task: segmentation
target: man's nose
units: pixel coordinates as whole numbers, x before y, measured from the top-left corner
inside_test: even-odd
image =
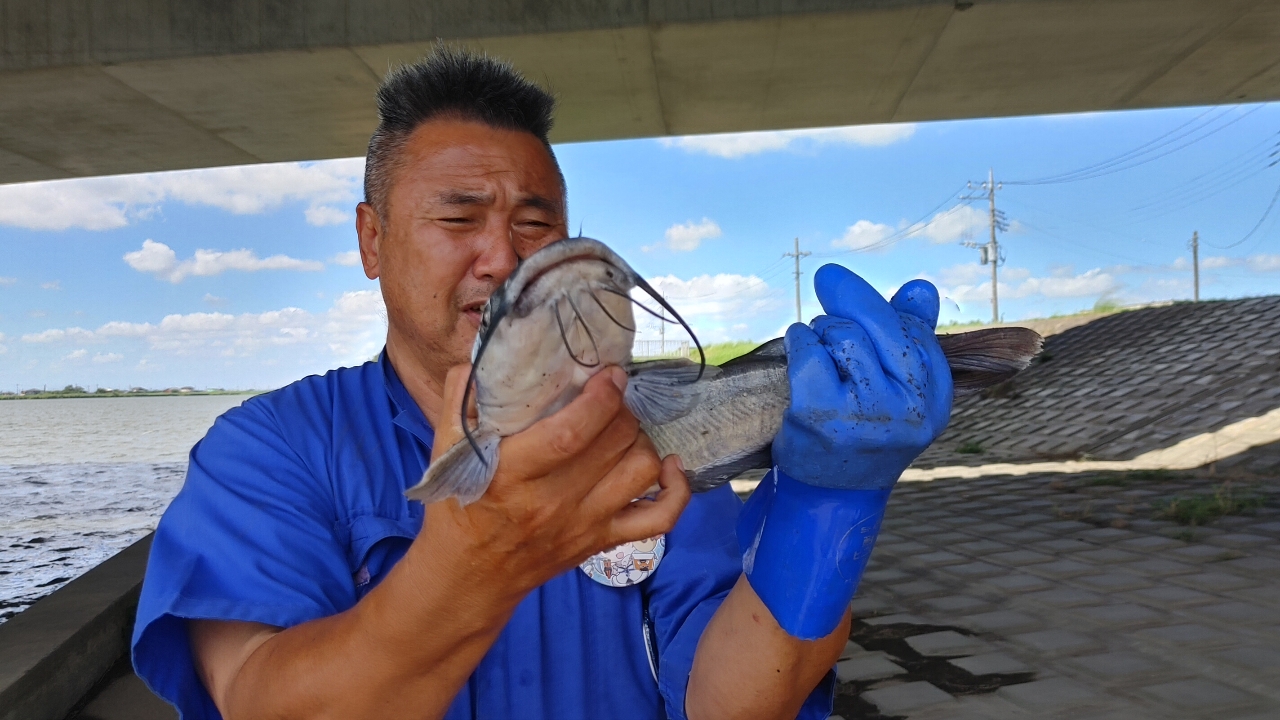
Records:
[[[509,224],[488,223],[486,229],[478,239],[481,244],[478,255],[472,266],[472,271],[476,278],[501,283],[513,272],[519,262],[510,233]]]

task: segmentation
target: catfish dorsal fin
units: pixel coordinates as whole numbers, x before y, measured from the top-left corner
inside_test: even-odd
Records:
[[[1008,327],[986,329],[962,333],[937,335],[939,343],[951,369],[954,388],[957,395],[975,392],[1007,380],[1026,368],[1043,347],[1043,337],[1028,328]]]

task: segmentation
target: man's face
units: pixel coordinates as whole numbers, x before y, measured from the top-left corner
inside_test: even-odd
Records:
[[[424,123],[413,132],[402,150],[399,167],[394,171],[383,218],[363,202],[358,210],[357,226],[366,276],[379,279],[388,314],[390,343],[415,356],[418,365],[440,381],[449,367],[468,360],[485,301],[516,267],[517,261],[567,234],[564,193],[559,173],[544,145],[532,134],[497,129],[472,121],[439,119]]]

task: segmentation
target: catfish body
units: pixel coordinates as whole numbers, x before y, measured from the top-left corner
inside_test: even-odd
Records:
[[[420,482],[405,494],[426,504],[455,496],[464,506],[484,494],[496,469],[500,439],[525,429],[568,404],[595,373],[609,365],[624,366],[629,377],[624,400],[662,456],[679,454],[694,492],[712,490],[745,471],[772,467],[771,446],[790,401],[787,362],[781,337],[716,368],[682,359],[630,363],[635,330],[633,306],[655,313],[630,297],[633,288],[641,288],[694,336],[677,312],[620,258],[600,242],[586,237],[554,242],[525,259],[486,303],[473,351],[471,379],[479,418],[474,430],[463,420],[468,436],[431,464]],[[964,395],[1007,380],[1025,368],[1041,349],[1042,337],[1026,328],[997,328],[937,336],[951,371],[956,395]]]
[[[787,362],[781,337],[765,344],[750,353],[722,364],[717,372],[699,382],[698,401],[689,413],[665,423],[642,425],[654,443],[660,457],[673,453],[681,456],[694,493],[710,490],[749,470],[772,467],[771,444],[782,425],[783,416],[790,402]],[[1008,380],[1026,367],[1042,347],[1042,337],[1027,328],[997,328],[937,336],[950,368],[956,396],[965,395]]]

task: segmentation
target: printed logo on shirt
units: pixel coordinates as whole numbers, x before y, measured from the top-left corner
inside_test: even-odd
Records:
[[[665,535],[660,535],[649,539],[627,543],[589,557],[580,567],[582,571],[595,581],[604,585],[614,587],[624,587],[637,584],[645,580],[656,570],[665,552]]]

